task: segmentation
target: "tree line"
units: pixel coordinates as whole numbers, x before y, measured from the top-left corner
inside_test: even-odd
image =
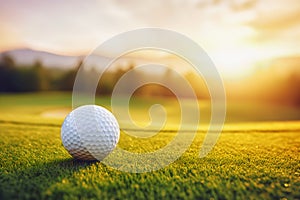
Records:
[[[71,69],[50,68],[46,68],[41,61],[37,61],[31,65],[25,66],[18,66],[15,62],[13,58],[8,55],[4,55],[0,61],[0,92],[26,92],[49,91],[72,91],[77,72],[83,61],[78,62],[77,66]],[[144,96],[162,96],[175,97],[174,91],[171,91],[170,88],[177,88],[176,95],[183,97],[189,97],[183,83],[182,85],[183,79],[189,79],[188,83],[194,86],[193,88],[196,92],[197,97],[205,98],[209,97],[205,84],[201,79],[201,78],[192,73],[185,74],[183,78],[170,70],[168,70],[164,73],[160,75],[148,73],[141,71],[135,70],[135,66],[134,63],[130,63],[125,67],[118,67],[114,70],[105,71],[99,80],[96,92],[98,94],[111,95],[117,82],[118,82],[123,75],[132,70],[131,77],[127,81],[123,92],[130,92],[126,90],[130,85],[134,85],[137,81],[145,79],[152,80],[158,80],[166,85],[164,86],[152,83],[139,87],[134,94]],[[91,80],[94,79],[98,79],[98,74],[95,68],[84,71],[86,77]]]
[[[123,86],[122,92],[129,93],[128,88],[142,80],[158,80],[166,86],[152,83],[139,87],[134,93],[135,95],[146,96],[156,96],[175,97],[174,91],[169,88],[176,88],[176,95],[180,97],[188,97],[192,96],[187,91],[187,86],[186,81],[192,88],[199,99],[211,99],[206,85],[205,80],[195,73],[189,71],[184,73],[181,77],[170,69],[159,75],[136,70],[134,63],[130,63],[127,67],[118,67],[114,70],[105,71],[98,83],[96,93],[103,95],[111,95],[117,83],[123,75],[132,70],[131,76]],[[13,58],[8,55],[4,55],[0,61],[0,92],[26,92],[49,91],[72,91],[77,72],[82,63],[80,60],[73,69],[47,68],[38,60],[30,66],[17,66]],[[273,68],[271,67],[265,71],[259,71],[241,80],[233,81],[225,80],[225,86],[228,99],[272,102],[277,103],[300,105],[300,71],[291,71],[284,76],[280,74],[272,72]],[[84,72],[86,77],[98,80],[98,73],[92,68]]]

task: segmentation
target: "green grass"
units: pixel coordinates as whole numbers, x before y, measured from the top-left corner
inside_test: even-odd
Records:
[[[300,122],[267,122],[235,123],[227,124],[224,131],[212,152],[205,158],[199,159],[199,149],[206,135],[200,130],[189,150],[182,155],[179,159],[170,165],[156,172],[136,174],[122,172],[106,166],[100,162],[81,162],[73,160],[63,147],[60,138],[60,126],[63,119],[42,117],[42,112],[60,109],[70,109],[71,101],[70,94],[53,93],[49,94],[6,95],[0,96],[0,199],[300,199]],[[155,150],[165,145],[172,138],[172,133],[162,133],[149,140],[132,138],[122,133],[119,146],[125,149],[140,152]],[[132,113],[138,116],[142,111],[143,100],[139,99],[139,105]],[[104,106],[109,106],[107,98],[102,98],[96,101]]]

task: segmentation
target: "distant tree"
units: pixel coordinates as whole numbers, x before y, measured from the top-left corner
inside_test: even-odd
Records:
[[[138,80],[138,76],[137,73],[134,68],[136,68],[135,67],[134,63],[129,63],[125,68],[121,67],[119,67],[114,71],[105,71],[101,77],[98,84],[97,93],[100,94],[111,95],[113,91],[116,84],[121,78],[123,76],[128,72],[132,70],[134,70],[130,73],[130,77],[127,83],[123,85],[120,86],[124,89],[121,89],[121,90],[123,94],[127,94],[128,92],[128,88],[129,88]]]
[[[43,65],[41,61],[37,60],[33,65],[32,69],[36,74],[38,85],[37,84],[37,89],[42,91],[49,90],[50,84],[50,77],[47,71]]]
[[[3,55],[1,60],[0,61],[0,92],[11,92],[14,90],[13,86],[13,82],[15,79],[16,72],[15,65],[13,58],[6,54],[4,55]]]
[[[25,92],[34,91],[47,90],[49,86],[48,82],[48,75],[46,71],[41,62],[37,60],[33,65],[27,66],[17,67],[12,57],[8,55],[4,55],[0,62],[0,92]]]
[[[280,98],[280,101],[283,102],[295,105],[300,105],[300,74],[295,73],[291,73],[282,81],[281,86],[282,87],[276,87],[281,89],[276,93],[277,98]]]
[[[97,92],[97,94],[106,95],[111,95],[112,92],[115,84],[116,83],[115,76],[114,72],[104,72],[101,77],[101,78],[98,83]]]
[[[55,81],[56,88],[59,90],[66,91],[72,91],[73,89],[74,84],[77,72],[81,66],[83,62],[81,59],[77,64],[75,68],[76,69],[71,69],[66,72],[59,78]]]
[[[77,71],[78,70],[71,69],[64,73],[62,77],[61,77],[57,83],[58,85],[58,89],[64,91],[71,91],[73,88],[74,83]]]
[[[12,79],[13,91],[11,92],[22,92],[39,91],[39,80],[37,72],[32,68],[28,68],[22,67],[24,68],[19,68],[17,69],[13,80]]]

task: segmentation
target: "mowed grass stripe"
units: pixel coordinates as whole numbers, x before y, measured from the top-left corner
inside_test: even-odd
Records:
[[[0,123],[7,124],[21,125],[34,126],[38,126],[53,127],[61,127],[61,124],[43,123],[39,123],[18,121],[2,120],[0,120]]]
[[[300,132],[300,128],[295,127],[287,129],[284,129],[276,127],[273,129],[267,128],[269,129],[258,129],[254,128],[242,129],[228,129],[228,126],[227,128],[222,130],[221,132],[224,133],[248,133],[252,132],[259,133],[277,133]],[[60,124],[54,123],[46,123],[40,122],[36,123],[34,122],[18,121],[4,120],[0,120],[0,123],[7,124],[21,125],[34,126],[55,127],[61,127],[61,122]],[[125,131],[142,132],[164,132],[177,133],[179,129],[164,129],[166,128],[160,129],[153,129],[145,128],[147,129],[129,128],[128,127],[122,128],[121,126],[121,130]],[[206,133],[208,129],[202,129],[199,128],[195,129],[183,129],[179,130],[182,132],[191,133],[196,132]],[[219,133],[219,131],[210,130],[211,133]]]

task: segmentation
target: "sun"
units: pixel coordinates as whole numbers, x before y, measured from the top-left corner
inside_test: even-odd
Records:
[[[269,59],[272,56],[266,51],[262,51],[258,49],[256,45],[250,44],[241,45],[224,48],[213,51],[210,55],[211,58],[215,64],[221,75],[225,78],[242,78],[249,75],[255,71],[257,64],[263,60]]]

